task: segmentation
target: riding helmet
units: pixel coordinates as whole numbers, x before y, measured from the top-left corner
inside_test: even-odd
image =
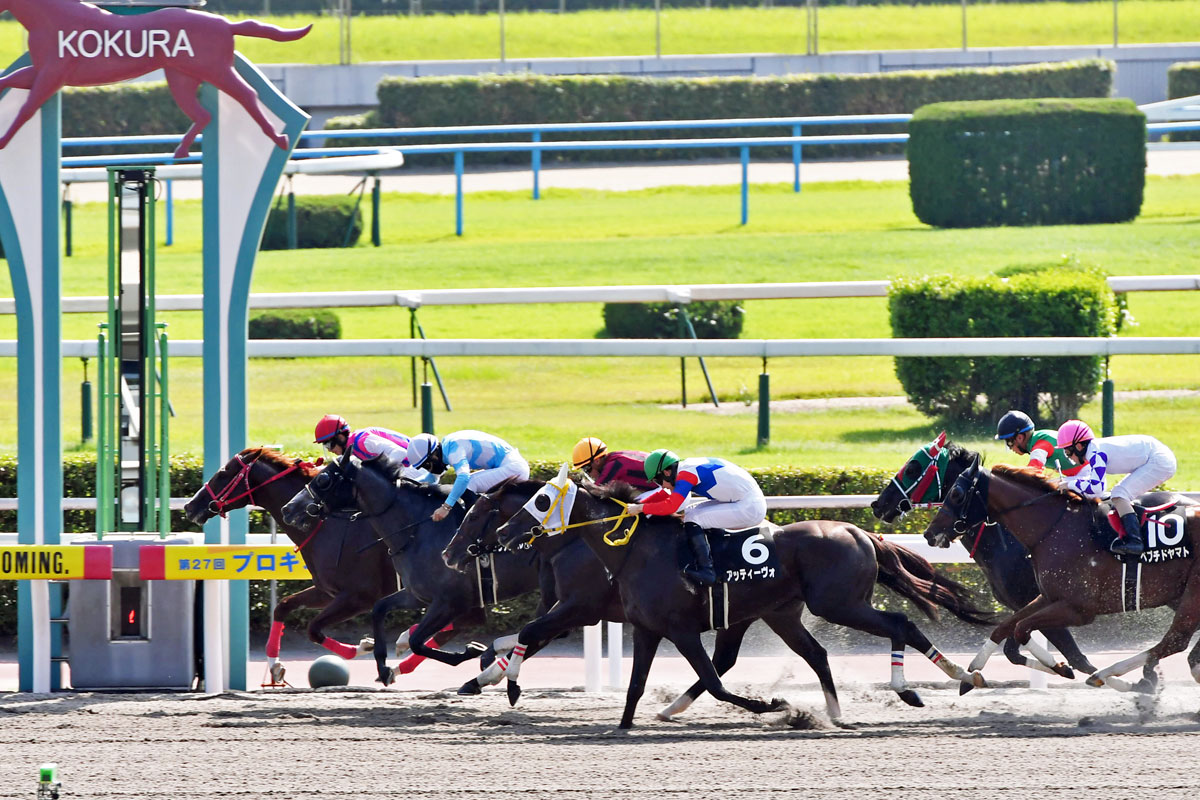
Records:
[[[1083,443],[1094,439],[1093,431],[1088,424],[1080,420],[1073,419],[1067,421],[1058,429],[1056,447],[1065,449],[1079,443]]]
[[[315,443],[322,443],[332,438],[340,433],[350,433],[350,427],[346,420],[340,415],[329,414],[322,417],[317,424],[315,430]]]
[[[607,449],[606,445],[601,439],[594,437],[585,437],[575,444],[571,454],[572,468],[577,469],[589,468],[596,458],[605,453]]]
[[[679,463],[680,459],[676,454],[669,450],[662,448],[651,452],[647,457],[644,463],[644,470],[647,478],[657,483],[666,471]]]
[[[407,459],[413,468],[421,468],[427,461],[430,455],[439,444],[438,438],[432,434],[423,433],[411,438],[407,448]]]
[[[1033,430],[1035,426],[1031,418],[1023,412],[1018,410],[1010,410],[998,422],[995,439],[1008,440],[1018,434]]]

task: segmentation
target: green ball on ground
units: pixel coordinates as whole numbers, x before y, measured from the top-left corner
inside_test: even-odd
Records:
[[[350,675],[346,660],[337,655],[329,654],[316,659],[311,665],[308,672],[309,685],[313,688],[319,688],[333,686],[348,686]]]

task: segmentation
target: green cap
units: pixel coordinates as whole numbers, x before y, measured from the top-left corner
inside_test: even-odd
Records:
[[[39,766],[39,782],[45,784],[58,782],[58,765],[55,763],[46,763]]]
[[[646,477],[650,480],[657,482],[660,476],[669,468],[679,463],[679,457],[671,451],[666,449],[659,449],[650,453],[647,457],[644,463],[644,469]]]

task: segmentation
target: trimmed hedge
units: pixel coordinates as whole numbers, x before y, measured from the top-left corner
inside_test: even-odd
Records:
[[[1043,336],[1107,337],[1116,334],[1117,305],[1113,293],[1100,273],[1065,269],[1057,274],[1041,271],[1014,275],[1006,280],[996,277],[966,279],[948,276],[894,279],[889,292],[889,309],[894,338],[962,337]],[[1093,396],[1102,377],[1102,359],[1098,356],[1076,357],[896,358],[896,373],[911,403],[924,414],[956,421],[996,418],[1007,409],[1020,408],[1045,424],[1076,416],[1080,407]]]
[[[63,91],[62,112],[62,137],[146,135],[153,134],[182,135],[192,123],[178,107],[168,90],[165,82],[159,81],[84,88],[68,88]],[[144,151],[145,144],[116,147],[74,148],[68,152],[73,155],[125,153]]]
[[[1005,225],[1039,225],[1125,222],[1140,214],[1145,182],[1146,123],[1144,114],[1129,99],[1045,98],[1041,99],[940,103],[918,109],[909,125],[908,153],[911,196],[915,215],[925,224],[953,228]]]
[[[383,79],[378,86],[379,109],[360,117],[342,117],[329,122],[326,128],[354,128],[691,119],[890,113],[908,112],[938,101],[1038,97],[1109,97],[1112,91],[1113,61],[1095,59],[1028,66],[857,74],[803,74],[763,77],[655,78],[608,75],[540,75],[520,74]],[[715,149],[658,151],[584,151],[568,154],[545,154],[544,159],[603,160],[709,158],[723,154]],[[900,151],[898,145],[855,145],[815,149],[812,154],[824,158]],[[721,129],[721,137],[791,135],[790,127]],[[902,131],[904,126],[821,126],[821,134]],[[528,163],[528,154],[472,154],[472,162]],[[458,141],[528,141],[528,135],[482,137],[475,133]],[[645,131],[592,133],[596,139],[645,138]],[[755,149],[754,157],[790,157],[790,148]],[[672,138],[713,136],[713,130],[671,131]],[[445,163],[450,156],[412,156],[411,164]],[[586,138],[580,133],[546,134],[545,140]],[[453,137],[417,138],[410,143],[455,141]]]
[[[1179,62],[1172,65],[1168,70],[1168,99],[1175,99],[1200,95],[1200,62]],[[1166,139],[1172,141],[1195,141],[1200,140],[1200,131],[1183,131],[1170,134]]]
[[[605,303],[603,309],[607,335],[612,338],[690,338],[687,332],[681,329],[682,321],[679,314],[679,306],[671,303]],[[743,327],[745,311],[736,301],[699,301],[690,303],[685,307],[697,338],[702,339],[733,339],[739,337]]]
[[[341,335],[340,321],[336,314],[328,309],[278,309],[256,313],[250,317],[248,328],[249,339],[339,339]]]
[[[297,238],[297,248],[331,248],[352,247],[359,241],[363,228],[363,217],[357,198],[352,196],[325,196],[297,195],[295,199]],[[288,248],[287,233],[287,208],[282,195],[269,212],[260,250],[282,250]]]

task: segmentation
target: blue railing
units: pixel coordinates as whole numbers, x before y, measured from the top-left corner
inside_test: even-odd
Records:
[[[540,199],[541,157],[543,153],[595,150],[674,149],[739,149],[741,166],[741,224],[747,224],[749,208],[748,176],[750,148],[788,146],[792,147],[793,191],[801,191],[800,172],[804,146],[907,143],[908,133],[801,136],[804,126],[863,124],[902,124],[912,119],[910,114],[819,116],[702,120],[677,120],[430,127],[316,131],[302,133],[301,141],[347,139],[400,139],[415,137],[499,134],[530,134],[531,142],[479,142],[413,145],[400,143],[389,147],[405,154],[452,154],[454,158],[456,235],[462,236],[464,225],[462,186],[466,153],[530,152],[533,177],[533,199]],[[552,133],[714,129],[748,127],[791,127],[792,136],[669,139],[542,141],[543,134]],[[168,154],[133,154],[127,155],[64,157],[63,166],[141,165],[198,162],[198,155],[176,160]],[[169,145],[179,143],[181,136],[154,135],[123,137],[83,137],[62,140],[64,148],[124,145]],[[305,158],[380,153],[379,147],[315,147],[295,150],[293,158]],[[1200,130],[1200,122],[1148,123],[1148,135]]]

